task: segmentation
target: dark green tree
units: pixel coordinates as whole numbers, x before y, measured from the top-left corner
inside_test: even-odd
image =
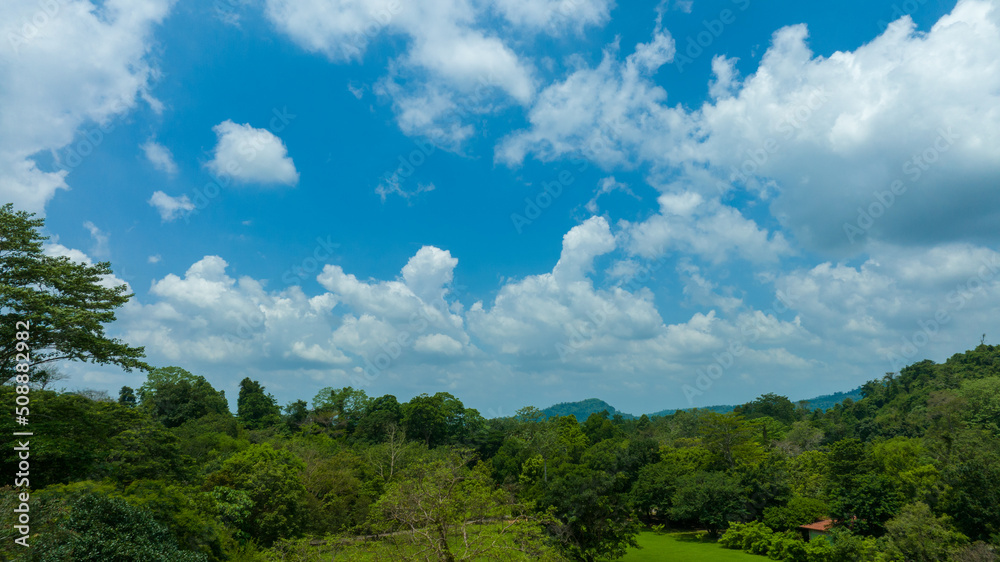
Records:
[[[274,397],[266,393],[263,386],[258,382],[247,377],[241,381],[237,405],[238,409],[237,418],[249,428],[254,429],[260,429],[274,425],[280,422],[280,409]]]
[[[251,446],[227,459],[218,471],[210,475],[205,482],[207,490],[215,490],[220,497],[231,498],[234,493],[215,489],[224,487],[236,492],[236,496],[250,500],[244,514],[235,522],[237,530],[267,546],[280,538],[293,538],[300,535],[306,524],[306,491],[300,475],[305,466],[301,460],[287,450],[274,448],[270,443],[264,443]]]
[[[45,222],[24,211],[15,211],[11,203],[0,207],[0,343],[0,381],[9,382],[15,377],[19,353],[28,356],[26,352],[30,348],[30,363],[35,366],[65,359],[117,365],[128,371],[134,369],[149,370],[150,366],[143,362],[144,350],[105,336],[104,326],[115,320],[115,310],[123,305],[133,296],[125,284],[109,287],[103,282],[112,272],[109,262],[101,262],[94,265],[72,261],[69,257],[45,255],[42,243],[49,238],[39,234]],[[16,334],[28,331],[28,340],[18,339]],[[21,321],[29,324],[26,331]]]
[[[845,439],[834,444],[829,457],[830,515],[842,524],[859,533],[878,536],[883,535],[885,522],[895,516],[904,502],[897,476],[885,473],[872,459],[865,444],[856,439]]]
[[[582,465],[562,465],[557,474],[552,474],[539,504],[545,507],[551,506],[557,520],[549,530],[559,542],[564,552],[573,559],[589,562],[600,560],[620,558],[629,548],[637,546],[635,538],[639,530],[638,524],[633,518],[627,495],[620,492],[622,486],[620,480],[624,477],[599,470],[594,470]]]
[[[731,521],[741,522],[749,518],[746,508],[747,500],[738,479],[722,472],[698,471],[678,479],[673,497],[670,515],[673,520],[702,526],[714,536],[721,530],[726,528]]]
[[[290,430],[295,431],[299,430],[303,424],[307,421],[309,414],[308,403],[301,399],[287,404],[284,409],[284,417],[286,425]]]
[[[385,395],[370,401],[363,416],[358,422],[355,432],[356,437],[374,442],[381,442],[386,439],[390,427],[398,427],[402,425],[402,408],[395,396],[391,395]]]
[[[738,406],[733,410],[736,414],[741,415],[748,420],[766,416],[771,417],[786,424],[790,424],[799,419],[795,404],[786,397],[771,393],[767,393],[757,398],[752,402]]]
[[[185,481],[193,475],[193,459],[181,453],[179,439],[160,424],[146,420],[142,420],[114,436],[109,444],[110,451],[105,463],[106,474],[123,487],[139,479],[149,479],[164,478],[173,481]]]
[[[156,521],[149,512],[131,505],[122,499],[96,494],[86,494],[74,502],[65,520],[54,532],[42,534],[39,543],[31,549],[30,561],[71,560],[78,562],[138,561],[159,562],[198,562],[208,560],[204,554],[180,550],[175,537],[168,529]]]
[[[137,408],[129,408],[114,402],[98,401],[73,393],[58,393],[48,390],[34,390],[31,395],[31,430],[37,435],[46,435],[44,440],[30,439],[32,466],[44,467],[44,470],[31,470],[30,482],[32,489],[39,489],[47,485],[99,477],[103,472],[103,464],[111,451],[114,436],[147,418],[146,414]],[[11,445],[2,454],[0,468],[12,475],[17,472],[19,458]],[[15,431],[21,431],[11,416],[0,417],[0,429],[8,435]],[[0,386],[0,403],[14,404],[15,389],[11,386]]]
[[[204,377],[194,375],[179,367],[156,368],[148,374],[146,383],[141,386],[138,392],[142,407],[165,426],[169,428],[176,427],[189,420],[196,419],[212,413],[230,414],[224,391],[216,391]]]
[[[465,407],[459,399],[447,392],[438,392],[432,396],[425,394],[418,395],[402,406],[403,428],[409,438],[418,438],[423,440],[427,446],[431,447],[443,444],[456,443],[469,444],[485,427],[485,423],[478,411]]]
[[[118,403],[128,407],[135,407],[137,404],[137,398],[134,391],[135,390],[128,386],[123,386],[120,390],[119,394]]]

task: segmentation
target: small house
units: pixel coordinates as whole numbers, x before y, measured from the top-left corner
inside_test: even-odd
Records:
[[[808,524],[799,526],[799,530],[803,533],[803,538],[808,541],[819,536],[828,536],[830,528],[832,528],[834,522],[832,519],[828,519]]]

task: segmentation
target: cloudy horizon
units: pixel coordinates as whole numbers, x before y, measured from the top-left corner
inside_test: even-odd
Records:
[[[846,390],[925,358],[936,361],[1000,338],[1000,63],[1000,2],[987,0],[850,2],[825,7],[732,0],[617,4],[611,0],[430,0],[412,4],[390,0],[224,0],[204,5],[167,0],[64,0],[0,6],[0,196],[46,219],[47,253],[107,262],[135,294],[108,329],[110,335],[146,349],[149,364],[179,366],[205,377],[235,403],[239,379],[258,379],[281,403],[312,398],[321,387],[355,386],[371,395],[449,392],[489,417],[596,396],[629,413],[747,402],[769,391],[798,400]],[[61,365],[67,387],[116,391],[143,384],[143,374],[76,362]]]

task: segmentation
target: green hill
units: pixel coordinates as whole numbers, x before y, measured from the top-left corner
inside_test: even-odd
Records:
[[[617,413],[625,419],[636,419],[637,416],[619,411],[605,401],[595,398],[591,398],[581,401],[560,403],[541,410],[543,414],[547,417],[574,415],[578,421],[585,421],[592,413],[599,413],[606,410],[612,418]],[[820,409],[825,411],[849,399],[856,402],[862,398],[861,386],[848,392],[838,392],[796,402],[804,402],[807,409],[811,410]],[[714,405],[705,407],[682,409],[690,411],[695,409],[711,411],[723,414],[731,412],[737,407],[733,405]],[[648,414],[649,417],[653,417],[671,415],[679,409],[666,409]]]
[[[571,415],[575,416],[578,421],[583,422],[592,414],[607,411],[612,418],[616,414],[620,415],[625,419],[635,419],[635,416],[618,411],[614,407],[600,399],[595,398],[592,398],[580,401],[560,403],[541,410],[546,418],[559,416],[559,417]]]

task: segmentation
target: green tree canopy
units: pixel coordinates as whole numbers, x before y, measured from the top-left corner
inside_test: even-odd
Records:
[[[226,488],[239,492],[250,502],[245,516],[237,522],[237,529],[265,545],[269,545],[279,538],[291,538],[300,535],[306,523],[306,491],[300,476],[305,467],[301,460],[285,449],[275,449],[269,442],[252,446],[232,456],[223,463],[221,468],[206,479],[205,487],[209,489]]]
[[[156,521],[149,511],[133,506],[121,499],[92,493],[83,496],[73,503],[66,519],[55,532],[42,535],[41,540],[31,551],[31,560],[72,560],[80,562],[134,561],[165,562],[196,562],[208,560],[204,554],[180,550],[175,537],[168,529]]]
[[[281,421],[280,410],[274,397],[266,393],[262,385],[258,381],[254,381],[247,377],[240,382],[240,387],[237,406],[238,410],[237,416],[248,428],[259,429],[277,424]]]
[[[125,304],[132,295],[126,284],[112,285],[106,281],[113,274],[109,262],[101,262],[94,265],[74,261],[64,256],[57,257],[44,254],[43,243],[47,238],[39,234],[45,220],[33,218],[34,214],[15,210],[9,203],[0,208],[0,343],[0,380],[7,382],[14,378],[18,352],[16,333],[23,330],[17,322],[29,322],[30,364],[39,365],[65,359],[88,361],[100,364],[115,364],[127,370],[137,369],[148,370],[152,368],[142,361],[144,348],[130,346],[117,339],[107,338],[103,326],[115,320],[114,310]]]
[[[224,391],[216,391],[204,377],[194,375],[180,367],[165,367],[156,369],[149,373],[146,381],[140,388],[138,392],[142,405],[153,417],[167,427],[176,427],[191,419],[196,419],[211,413],[230,414],[228,403]]]

